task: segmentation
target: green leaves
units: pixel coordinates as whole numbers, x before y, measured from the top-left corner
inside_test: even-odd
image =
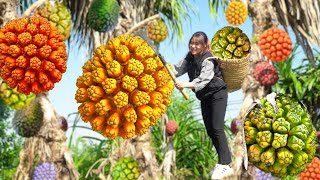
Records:
[[[169,119],[174,119],[178,124],[178,128],[177,132],[173,135],[173,139],[174,149],[176,152],[176,158],[177,174],[180,174],[180,170],[181,172],[181,179],[196,179],[201,178],[208,179],[210,170],[213,168],[217,161],[217,155],[213,147],[211,139],[207,135],[203,122],[196,115],[200,114],[200,110],[194,97],[187,101],[183,99],[183,97],[175,91],[172,96],[171,101],[172,102],[168,108],[168,115]],[[163,146],[161,146],[163,142],[163,134],[162,128],[160,122],[155,126],[154,126],[152,131],[153,141],[155,143],[157,158],[161,163],[164,158],[164,154],[162,150]],[[185,173],[186,172],[182,173],[182,171],[188,169],[186,170],[191,171],[190,176]]]

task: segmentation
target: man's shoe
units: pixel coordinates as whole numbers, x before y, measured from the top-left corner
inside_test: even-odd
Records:
[[[213,171],[212,172],[211,176],[211,180],[217,180],[222,179],[233,174],[233,170],[229,165],[225,165],[217,164]]]

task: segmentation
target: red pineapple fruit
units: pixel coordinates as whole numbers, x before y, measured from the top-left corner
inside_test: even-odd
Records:
[[[178,126],[176,122],[173,120],[169,120],[167,124],[166,125],[166,131],[168,134],[169,135],[173,135],[176,131]]]
[[[237,134],[239,130],[239,126],[241,121],[238,119],[233,119],[231,122],[231,131],[233,134]]]
[[[68,124],[66,119],[64,118],[66,117],[60,116],[59,119],[60,128],[64,131],[67,131],[68,127]]]
[[[32,17],[16,19],[8,22],[0,29],[0,75],[3,80],[5,80],[8,85],[12,89],[16,87],[18,92],[25,94],[47,92],[54,88],[54,84],[60,81],[64,72],[66,72],[66,63],[67,57],[66,46],[56,27],[53,27],[48,20],[39,16],[34,16]]]
[[[278,80],[279,79],[278,75],[278,71],[276,69],[273,65],[268,63],[269,62],[260,62],[256,64],[254,71],[254,76],[255,78],[261,85],[266,86],[271,86],[275,84]]]
[[[281,29],[276,27],[272,27],[263,32],[259,37],[258,43],[261,51],[268,59],[274,62],[280,62],[286,59],[290,54],[292,50],[292,42],[290,37],[287,32]]]

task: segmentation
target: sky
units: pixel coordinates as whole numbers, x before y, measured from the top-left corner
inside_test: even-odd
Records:
[[[192,34],[197,31],[204,31],[210,40],[218,30],[225,26],[229,25],[225,19],[223,12],[219,10],[218,18],[214,19],[210,14],[208,5],[208,1],[202,0],[197,2],[197,11],[199,12],[198,16],[190,13],[192,21],[191,26],[189,22],[183,21],[182,25],[184,33],[184,38],[177,46],[171,42],[168,38],[160,44],[159,52],[163,55],[168,63],[175,64],[184,57],[188,50],[188,41]],[[85,57],[85,49],[79,49],[71,48],[67,64],[68,68],[61,81],[55,84],[55,88],[49,92],[49,98],[53,105],[56,109],[58,114],[67,117],[69,113],[77,112],[77,108],[79,104],[76,103],[74,96],[77,89],[76,84],[76,80],[82,73],[82,67],[85,61],[91,57]],[[242,89],[229,93],[228,103],[226,115],[226,119],[231,119],[238,116],[243,98]],[[252,23],[250,18],[247,18],[244,24],[237,26],[251,39],[252,34]],[[297,58],[298,59],[304,58],[303,52],[300,48]],[[187,75],[183,75],[177,79],[184,81],[188,81]],[[68,121],[70,126],[75,116],[69,116]],[[289,30],[289,35],[295,43],[295,38],[293,33]],[[76,131],[76,135],[81,135],[84,131]],[[68,130],[67,134],[68,136],[72,130]],[[80,124],[84,126],[84,123]]]

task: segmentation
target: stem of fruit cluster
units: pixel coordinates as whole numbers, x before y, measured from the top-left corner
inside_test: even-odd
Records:
[[[31,15],[31,13],[33,13],[37,8],[43,4],[46,0],[39,0],[37,1],[30,6],[22,15],[22,17],[27,17]]]
[[[130,29],[128,30],[127,34],[131,34],[132,33],[136,30],[143,26],[144,26],[149,22],[156,19],[160,19],[161,18],[160,14],[155,14],[157,15],[154,15],[145,19],[142,21],[141,21],[135,25]]]

